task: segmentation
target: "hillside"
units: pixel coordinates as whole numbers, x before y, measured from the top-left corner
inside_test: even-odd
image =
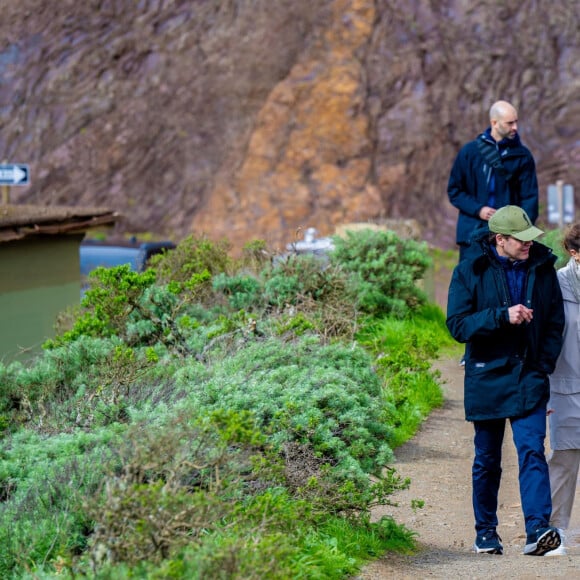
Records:
[[[81,3],[70,0],[4,0],[0,31],[0,150],[4,161],[31,164],[32,186],[11,188],[13,202],[108,206],[125,214],[124,230],[182,238],[194,230],[240,243],[260,237],[277,246],[292,241],[296,228],[313,226],[326,236],[340,223],[388,218],[415,218],[421,223],[426,239],[442,247],[452,247],[456,211],[448,204],[445,191],[449,167],[460,145],[486,127],[488,106],[498,98],[510,99],[520,110],[520,134],[537,159],[541,193],[558,178],[578,186],[580,147],[578,140],[580,57],[579,45],[580,3],[567,0],[506,1],[426,0],[219,0],[89,0]]]

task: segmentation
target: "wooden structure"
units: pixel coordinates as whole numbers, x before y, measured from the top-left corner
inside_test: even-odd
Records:
[[[86,232],[93,228],[113,225],[120,217],[117,213],[101,208],[83,208],[56,206],[0,205],[0,362],[28,359],[40,351],[43,342],[54,335],[54,326],[58,315],[69,307],[80,304],[80,284],[79,246]]]

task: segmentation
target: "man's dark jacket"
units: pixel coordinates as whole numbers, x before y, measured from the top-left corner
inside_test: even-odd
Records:
[[[486,147],[496,148],[498,144],[491,138],[489,129],[474,140],[463,146],[459,152],[453,164],[448,183],[448,197],[453,206],[459,210],[456,232],[456,243],[461,244],[469,244],[474,230],[483,222],[478,215],[482,207],[489,205],[489,182],[492,169],[480,152],[477,141],[481,140]],[[494,207],[498,209],[507,205],[516,205],[524,209],[534,224],[538,216],[539,193],[534,159],[529,149],[524,146],[517,135],[514,139],[505,139],[501,142],[500,155],[504,167],[512,176],[509,182],[499,172],[495,170],[495,200]]]
[[[529,324],[513,325],[509,323],[508,308],[512,305],[504,271],[487,240],[488,232],[484,231],[483,237],[474,242],[474,253],[458,264],[453,273],[448,295],[447,324],[451,334],[458,342],[466,343],[464,398],[466,419],[472,421],[523,416],[549,399],[548,375],[553,372],[561,348],[564,323],[563,301],[554,266],[556,258],[551,249],[534,241],[529,254],[524,306],[533,309],[533,319]],[[475,254],[476,247],[480,250]]]

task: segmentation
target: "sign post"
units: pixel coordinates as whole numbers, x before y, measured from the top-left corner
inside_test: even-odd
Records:
[[[548,219],[549,223],[557,223],[561,229],[565,223],[573,223],[575,214],[574,201],[574,190],[573,186],[569,184],[564,184],[563,180],[559,180],[554,184],[550,184],[547,191],[548,197]]]
[[[9,203],[9,187],[15,185],[22,186],[26,186],[30,184],[30,173],[29,166],[24,164],[9,164],[5,163],[0,166],[0,184],[2,187],[2,201],[5,205]]]

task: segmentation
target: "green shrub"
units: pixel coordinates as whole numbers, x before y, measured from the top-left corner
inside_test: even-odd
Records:
[[[98,267],[89,276],[90,287],[83,297],[81,314],[70,330],[52,340],[46,342],[44,348],[52,348],[74,340],[80,336],[107,337],[123,333],[130,315],[139,307],[139,303],[146,289],[155,283],[155,275],[153,271],[149,270],[143,273],[132,272],[128,264],[111,268]]]
[[[256,416],[262,428],[271,433],[272,441],[280,450],[287,442],[294,441],[312,446],[315,453],[332,465],[334,476],[368,483],[367,473],[379,474],[392,457],[389,445],[390,431],[381,403],[382,389],[379,378],[372,370],[368,356],[362,349],[347,347],[337,344],[321,346],[316,338],[303,337],[288,345],[272,339],[248,344],[245,349],[223,361],[206,383],[200,384],[186,366],[175,374],[177,385],[184,389],[191,389],[191,402],[209,409],[223,407],[238,410],[251,410]]]
[[[227,257],[228,244],[192,237],[172,252],[155,259],[152,269],[138,275],[124,267],[96,272],[77,319],[29,365],[0,366],[0,530],[0,577],[45,577],[66,574],[108,578],[264,578],[275,568],[277,578],[339,578],[356,573],[360,561],[378,554],[387,546],[412,547],[412,535],[388,520],[369,524],[370,508],[389,503],[392,491],[408,486],[389,465],[393,447],[404,441],[442,397],[429,363],[446,339],[441,311],[424,303],[415,283],[424,270],[422,245],[364,232],[348,238],[331,263],[299,255],[272,264],[263,242],[249,244],[240,263]],[[390,317],[377,322],[376,315],[388,312]]]
[[[162,285],[172,282],[188,282],[193,275],[207,271],[212,276],[229,271],[234,263],[228,254],[231,247],[227,239],[216,242],[210,240],[205,236],[199,236],[191,235],[180,242],[173,251],[151,257],[150,266],[155,270],[157,277],[157,283]]]
[[[183,546],[199,545],[209,533],[220,529],[227,518],[234,522],[238,503],[252,488],[246,485],[249,481],[259,489],[260,478],[267,474],[267,461],[262,461],[265,439],[256,428],[250,413],[216,411],[203,417],[187,414],[168,417],[163,429],[152,431],[144,425],[135,425],[126,433],[126,443],[122,445],[100,490],[88,502],[88,512],[95,523],[95,531],[91,538],[92,559],[100,564],[122,562],[131,565],[143,561],[158,563],[170,557]]]
[[[28,367],[13,367],[12,372],[4,372],[4,397],[0,399],[0,410],[13,427],[26,423],[32,428],[49,433],[81,427],[86,428],[118,421],[127,421],[127,408],[132,404],[133,391],[159,363],[160,354],[152,347],[134,349],[126,345],[117,337],[105,339],[82,336],[76,340],[47,351]]]
[[[83,499],[94,493],[102,479],[103,471],[115,435],[112,431],[106,435],[99,433],[62,434],[49,438],[41,437],[30,432],[21,431],[13,436],[10,447],[4,446],[0,459],[0,481],[10,485],[10,493],[0,505],[0,578],[22,578],[25,571],[41,570],[44,565],[51,570],[52,563],[70,559],[71,555],[83,553],[87,548],[87,540],[93,529],[91,521],[82,505]]]
[[[180,354],[189,354],[187,330],[195,326],[191,321],[190,301],[202,294],[210,280],[210,272],[204,271],[199,274],[192,274],[189,280],[183,283],[174,282],[163,286],[155,285],[155,272],[150,269],[143,273],[137,273],[130,270],[129,266],[120,266],[109,269],[97,268],[91,275],[90,280],[91,286],[83,298],[81,312],[71,329],[44,343],[44,349],[53,349],[74,341],[83,336],[106,338],[116,336],[132,346],[151,346],[160,343]]]
[[[358,302],[349,285],[348,275],[341,267],[325,265],[318,257],[309,255],[294,255],[261,272],[264,283],[264,300],[285,318],[299,314],[312,325],[316,332],[325,339],[341,338],[348,340],[352,339],[357,328],[358,314]]]
[[[246,274],[241,274],[230,276],[224,273],[220,273],[213,278],[213,290],[226,296],[230,308],[237,310],[243,309],[247,310],[254,310],[262,307],[262,288],[260,282],[253,276]]]
[[[383,554],[387,550],[408,554],[414,553],[416,534],[387,517],[373,523],[367,518],[349,520],[334,516],[321,517],[315,524],[307,512],[307,503],[295,500],[281,489],[273,489],[257,495],[240,505],[234,521],[226,518],[222,527],[205,535],[202,544],[192,543],[160,562],[138,562],[129,566],[125,563],[114,566],[103,566],[98,577],[121,580],[128,577],[165,580],[169,578],[182,579],[224,578],[251,580],[260,580],[271,577],[275,568],[275,579],[286,580],[301,578],[341,579],[355,575],[364,563]]]
[[[376,231],[369,228],[355,232],[347,232],[346,237],[342,238],[337,236],[333,237],[335,249],[330,253],[331,263],[339,265],[352,275],[351,279],[353,294],[358,297],[360,308],[369,314],[389,314],[401,317],[426,302],[426,295],[416,284],[423,276],[431,261],[428,255],[426,244],[411,240],[401,241],[393,231]]]
[[[113,339],[98,339],[82,336],[79,339],[62,347],[47,351],[42,356],[35,359],[26,367],[16,363],[3,370],[0,366],[0,376],[3,380],[3,385],[1,401],[3,411],[11,416],[11,420],[17,424],[31,421],[44,423],[50,422],[50,408],[54,406],[67,405],[76,392],[83,380],[87,380],[99,365],[105,365],[112,348]]]
[[[320,265],[313,256],[290,256],[289,258],[281,260],[273,266],[262,273],[264,280],[264,296],[267,303],[277,308],[283,308],[287,305],[294,305],[302,296],[316,294],[320,285]]]
[[[289,336],[298,337],[315,330],[315,325],[304,313],[298,313],[295,315],[289,315],[281,316],[276,322],[276,334],[281,336],[285,335]]]
[[[242,258],[238,269],[242,271],[249,270],[254,273],[258,273],[261,271],[272,261],[273,257],[272,253],[268,249],[265,240],[252,240],[244,245],[242,252]]]
[[[564,230],[558,229],[553,229],[546,232],[538,241],[543,244],[551,248],[554,253],[557,257],[557,261],[555,265],[556,269],[558,269],[566,265],[569,260],[569,256],[563,246]]]

